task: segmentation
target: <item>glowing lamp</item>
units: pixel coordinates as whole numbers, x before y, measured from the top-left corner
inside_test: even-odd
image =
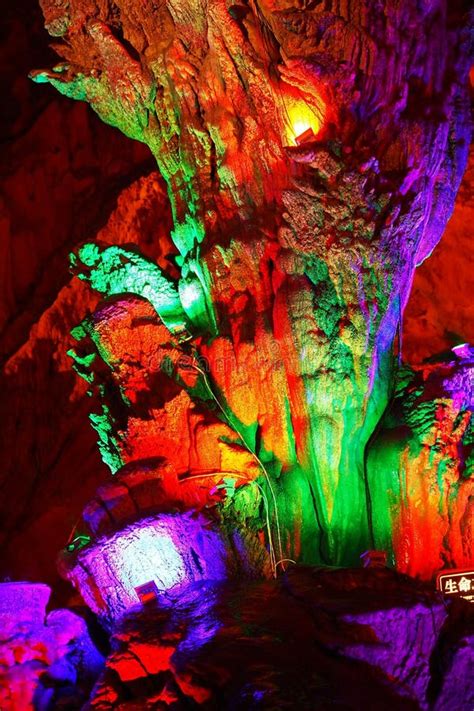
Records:
[[[285,99],[285,105],[287,116],[287,127],[286,131],[288,144],[298,146],[315,139],[321,128],[322,124],[322,112],[323,106],[315,105],[310,105],[304,100],[293,98]]]
[[[315,135],[313,130],[310,126],[309,128],[305,130],[302,134],[298,135],[295,136],[295,141],[297,145],[301,145],[304,143],[314,139]]]

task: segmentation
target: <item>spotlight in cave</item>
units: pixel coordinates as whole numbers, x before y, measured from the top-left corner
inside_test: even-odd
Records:
[[[467,162],[471,132],[469,72],[472,58],[472,14],[462,0],[304,3],[259,2],[102,2],[41,0],[44,21],[60,60],[52,69],[32,69],[37,95],[56,88],[59,116],[85,102],[111,130],[95,145],[98,176],[107,153],[115,191],[107,207],[90,217],[91,206],[101,201],[80,141],[67,151],[78,175],[75,195],[87,184],[87,202],[72,205],[82,226],[70,241],[60,234],[36,276],[69,259],[73,278],[63,276],[55,297],[45,284],[38,285],[40,321],[24,330],[36,344],[59,343],[44,359],[57,388],[59,442],[78,442],[63,467],[42,467],[47,445],[33,456],[34,475],[23,496],[32,507],[38,494],[57,503],[36,519],[24,507],[6,532],[24,527],[31,541],[54,522],[62,536],[53,545],[67,592],[56,581],[53,590],[67,608],[47,613],[48,587],[26,582],[0,584],[0,618],[5,624],[0,660],[0,707],[11,708],[167,708],[250,709],[381,708],[461,711],[474,705],[471,587],[474,583],[473,361],[468,332],[446,323],[463,345],[445,347],[441,357],[405,362],[403,318],[417,267],[432,253],[446,228]],[[40,356],[28,343],[6,360],[6,374],[19,390],[33,379],[25,364]],[[87,414],[97,435],[97,447],[108,474],[84,455],[88,449],[76,432]],[[90,142],[107,129],[91,114]],[[34,417],[34,428],[48,430],[47,418]],[[128,164],[122,157],[125,150],[141,150]],[[54,408],[56,398],[43,387],[42,394]],[[26,319],[13,317],[19,335]],[[18,395],[17,422],[25,408]],[[23,613],[16,619],[16,593]],[[55,177],[60,160],[51,158]]]
[[[284,98],[283,103],[287,117],[287,127],[286,132],[289,145],[300,145],[308,141],[315,140],[317,136],[322,129],[323,125],[325,110],[322,100],[316,95],[311,97],[306,100],[289,95]]]

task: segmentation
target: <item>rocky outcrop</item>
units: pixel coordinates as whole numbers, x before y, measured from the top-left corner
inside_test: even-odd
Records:
[[[451,609],[450,616],[440,633],[432,661],[432,678],[428,692],[428,696],[435,711],[442,711],[448,709],[455,711],[462,711],[474,704],[474,686],[469,680],[473,680],[474,664],[474,619],[469,605],[460,604]]]
[[[416,270],[413,285],[403,318],[403,332],[402,347],[404,360],[410,363],[420,363],[436,354],[448,351],[452,347],[465,342],[474,343],[474,316],[471,296],[474,288],[472,254],[472,226],[474,219],[473,187],[474,183],[474,150],[471,149],[469,163],[456,199],[455,209],[440,243],[433,253]],[[471,71],[471,83],[474,84],[474,71]]]
[[[50,83],[66,96],[88,101],[101,118],[149,147],[167,184],[173,218],[172,239],[176,252],[172,269],[162,253],[160,265],[131,249],[85,245],[74,260],[77,274],[108,298],[125,293],[150,301],[178,357],[189,357],[197,378],[193,385],[175,371],[163,405],[145,413],[120,380],[130,381],[134,368],[106,346],[105,322],[116,323],[112,308],[104,307],[79,332],[95,344],[98,355],[114,372],[93,378],[105,403],[94,418],[100,431],[102,452],[114,471],[129,460],[136,441],[154,429],[146,447],[159,449],[163,431],[181,429],[178,399],[189,399],[189,411],[206,410],[232,430],[233,442],[247,450],[259,469],[258,484],[263,492],[260,520],[252,522],[255,532],[265,529],[274,572],[283,557],[316,563],[354,564],[373,539],[365,449],[390,396],[394,343],[415,268],[435,246],[450,214],[466,159],[468,140],[468,19],[444,2],[435,8],[405,3],[380,7],[368,2],[328,3],[309,8],[265,4],[238,11],[221,3],[210,7],[132,4],[84,8],[80,0],[63,5],[43,0],[44,21],[65,61],[50,71],[33,72],[35,81]],[[234,521],[245,508],[238,485],[231,509]],[[236,484],[250,477],[240,461],[231,466]],[[154,372],[144,351],[137,370]],[[93,352],[80,357],[86,370],[96,358]],[[179,455],[167,453],[168,462],[180,471]]]
[[[47,585],[24,583],[1,583],[0,588],[0,706],[5,711],[26,711],[31,709],[80,708],[88,698],[92,687],[104,664],[104,657],[97,649],[89,634],[86,621],[72,610],[59,609],[45,613],[51,592]]]
[[[348,709],[373,708],[465,711],[473,696],[472,616],[469,604],[459,601],[446,607],[430,586],[422,585],[386,569],[333,570],[293,568],[276,581],[197,581],[143,605],[137,603],[117,617],[106,664],[91,638],[83,618],[68,609],[44,612],[51,592],[47,586],[15,582],[0,585],[0,699],[5,711],[60,708],[119,709],[126,705],[136,708],[268,709],[281,708],[315,709],[338,704]]]
[[[120,192],[119,207],[100,236],[105,243],[138,244],[141,252],[159,263],[174,279],[180,275],[172,257],[178,251],[169,238],[172,223],[156,176],[140,180],[124,189],[138,171],[149,170],[146,149],[102,125],[79,104],[72,104],[43,86],[35,86],[25,77],[31,68],[54,61],[34,3],[22,0],[4,11],[6,33],[2,48],[2,79],[10,97],[2,105],[1,125],[4,138],[2,238],[4,272],[2,278],[4,317],[9,320],[2,334],[2,355],[10,358],[2,384],[2,479],[5,483],[2,518],[2,568],[5,575],[26,574],[55,581],[54,557],[85,503],[106,475],[95,450],[94,438],[83,418],[88,408],[100,412],[100,406],[86,397],[84,388],[73,379],[63,354],[71,345],[68,332],[96,302],[76,281],[54,305],[59,290],[68,283],[66,254],[75,245],[99,231]],[[461,251],[466,265],[468,249],[451,249],[423,263],[422,273],[430,272],[439,282],[429,300],[432,305],[445,284],[460,290],[455,314],[450,311],[449,298],[444,298],[439,313],[448,310],[449,316],[436,332],[451,328],[466,339],[466,329],[454,323],[467,310],[462,267],[455,266],[456,280],[446,276],[454,259]],[[285,130],[302,118],[322,130],[321,139],[332,133],[336,117],[335,103],[323,94],[313,97],[318,115],[307,113],[305,87],[295,87],[294,66],[287,71],[283,82],[289,103],[284,118]],[[221,340],[216,359],[221,370],[224,362],[240,369],[239,377],[232,377],[231,392],[241,390],[244,403],[252,403],[247,386],[241,385],[250,367],[263,376],[269,356],[279,362],[273,343],[265,348],[259,340],[257,358],[249,359],[240,346],[237,358]],[[267,402],[265,412],[259,414],[260,428],[268,442],[269,421],[280,419],[285,399],[275,402],[275,390],[284,393],[282,381],[265,378],[268,384],[258,389],[258,398]],[[343,47],[358,24],[349,20],[345,40],[330,14],[322,15],[319,8],[309,16],[329,28],[322,44]],[[219,153],[218,174],[221,185],[233,195],[231,150]],[[420,311],[408,313],[402,351],[410,357],[419,358],[409,344],[419,323]],[[239,291],[227,302],[240,320],[253,308],[253,301]],[[337,171],[337,161],[318,149],[317,173],[331,182],[331,171]],[[316,158],[315,149],[290,150],[295,169]],[[367,113],[367,130],[377,121],[390,125],[390,107]],[[219,114],[213,117],[219,132],[236,107],[220,102]],[[284,437],[271,437],[269,446],[280,458],[289,445]],[[300,484],[306,510],[311,510],[314,487]],[[246,126],[244,143],[253,140],[249,121],[243,110],[235,120]],[[311,513],[304,524],[305,538],[313,538],[317,523]],[[232,7],[230,13],[237,23],[253,22],[249,14]],[[450,234],[458,241],[464,219],[455,217]],[[351,63],[344,59],[328,68],[337,69],[337,82]],[[414,119],[417,89],[413,87],[407,104]],[[421,356],[442,346],[438,339],[432,348],[426,335]],[[262,149],[253,145],[247,152],[256,164]],[[283,250],[280,261],[286,271],[292,250]],[[237,146],[240,132],[226,133],[225,140]],[[469,211],[469,187],[461,192],[461,203]],[[236,271],[232,283],[239,286],[247,266]],[[330,316],[330,299],[318,291],[326,312]],[[324,202],[324,222],[332,221],[330,205]],[[31,328],[46,308],[48,313],[37,328]],[[295,133],[285,133],[285,143],[294,144]],[[265,235],[273,218],[264,215]],[[349,4],[342,14],[350,18],[353,7]],[[364,70],[368,77],[373,70],[374,62]],[[433,307],[429,305],[429,322],[433,322]],[[239,151],[240,166],[248,167]],[[338,205],[349,203],[341,194]],[[337,245],[331,236],[327,245]],[[117,18],[110,20],[115,29]]]
[[[429,578],[435,570],[445,567],[469,567],[474,559],[473,541],[474,511],[473,446],[474,363],[473,349],[466,346],[462,353],[451,353],[444,363],[428,364],[417,369],[401,371],[395,396],[382,421],[380,430],[369,449],[368,463],[375,545],[390,552],[391,562],[404,572]]]
[[[169,513],[141,518],[126,526],[122,525],[112,534],[96,538],[90,543],[83,537],[77,537],[75,550],[64,552],[61,563],[64,574],[80,592],[85,602],[101,619],[109,629],[113,629],[128,611],[139,604],[141,586],[151,585],[153,595],[159,600],[179,599],[182,591],[195,581],[217,581],[244,575],[248,577],[266,574],[266,550],[254,539],[251,560],[253,567],[249,564],[249,546],[237,532],[226,536],[224,531],[212,517],[188,513]]]
[[[294,708],[311,710],[337,704],[356,711],[362,708],[465,710],[474,694],[472,670],[472,616],[469,604],[461,601],[446,606],[430,586],[422,585],[386,569],[310,569],[294,567],[276,581],[195,581],[145,604],[137,603],[117,615],[105,666],[81,616],[69,610],[45,611],[50,593],[48,586],[14,582],[0,585],[0,699],[5,711],[60,708],[119,709],[125,705],[135,708],[165,708],[243,709]],[[173,572],[168,566],[162,575]]]
[[[92,407],[84,386],[71,371],[70,360],[65,354],[72,344],[70,331],[97,302],[97,298],[77,282],[71,284],[67,253],[103,228],[121,192],[153,168],[148,150],[100,122],[86,106],[70,102],[46,87],[37,87],[28,78],[28,72],[39,63],[50,62],[54,55],[43,27],[41,12],[35,0],[22,0],[3,9],[0,55],[0,80],[3,97],[0,108],[2,155],[0,170],[0,417],[2,424],[0,436],[0,491],[0,581],[5,576],[58,583],[55,558],[84,506],[108,471],[101,460],[86,416]],[[154,226],[152,233],[138,213],[152,202],[151,195],[163,194],[156,175],[149,189],[138,183],[121,202],[121,219],[127,214],[129,230],[140,221],[144,243],[160,232]],[[158,209],[166,225],[166,209],[159,197],[149,214]],[[111,229],[117,241],[119,229],[117,221]]]

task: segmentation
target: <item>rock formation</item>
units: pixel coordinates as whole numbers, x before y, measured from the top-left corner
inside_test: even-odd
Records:
[[[69,101],[50,88],[33,84],[27,77],[31,68],[54,59],[36,0],[22,0],[3,9],[0,78],[4,94],[0,107],[0,127],[2,134],[2,158],[0,166],[0,334],[0,388],[0,455],[2,463],[0,474],[0,577],[39,580],[57,585],[56,558],[80,512],[108,471],[101,461],[87,417],[94,404],[86,394],[86,385],[72,373],[67,351],[72,345],[71,330],[97,302],[97,297],[78,280],[71,281],[67,254],[77,245],[103,229],[122,191],[129,195],[121,199],[120,220],[128,219],[128,232],[140,221],[143,251],[152,233],[158,240],[159,229],[148,227],[138,213],[155,200],[148,217],[156,210],[166,225],[166,211],[159,207],[166,202],[157,175],[144,189],[139,178],[154,169],[146,148],[104,125],[86,105]],[[110,231],[117,239],[118,227],[110,224]]]
[[[474,353],[461,353],[454,354],[442,364],[428,364],[413,371],[409,368],[399,373],[397,390],[368,453],[368,468],[373,507],[374,536],[377,548],[389,551],[398,568],[410,574],[429,579],[440,568],[470,567],[474,560],[473,535],[474,516],[473,455]]]
[[[471,264],[471,227],[474,217],[473,183],[474,179],[474,149],[471,148],[468,165],[460,189],[456,198],[456,206],[440,244],[429,257],[416,271],[409,300],[403,316],[403,358],[410,363],[419,363],[463,342],[474,343],[474,315],[472,311],[472,301],[469,297],[474,287],[473,279],[474,271]],[[471,73],[471,84],[474,84],[474,69]]]
[[[465,163],[468,144],[468,31],[461,4],[321,3],[308,7],[262,3],[251,5],[137,4],[89,6],[79,1],[65,5],[43,1],[46,26],[64,60],[51,71],[34,72],[35,81],[48,82],[69,97],[88,101],[101,118],[149,147],[167,184],[173,219],[171,240],[153,261],[129,246],[84,245],[72,259],[77,275],[106,297],[105,303],[73,333],[81,341],[75,356],[77,368],[100,394],[102,410],[92,415],[103,457],[115,473],[123,467],[150,468],[164,499],[184,510],[207,508],[224,524],[253,534],[252,553],[262,532],[273,571],[288,558],[311,563],[354,564],[363,550],[374,545],[391,473],[382,467],[372,477],[367,470],[367,449],[393,390],[396,342],[415,267],[432,251],[449,217]],[[385,512],[389,542],[404,523]],[[411,563],[411,572],[430,576],[435,568]],[[416,495],[407,508],[420,506]],[[406,567],[402,554],[394,563]]]
[[[119,622],[111,639],[111,652],[91,697],[90,708],[102,711],[120,707],[128,701],[140,707],[230,709],[321,709],[338,707],[357,711],[362,708],[407,710],[464,711],[474,699],[472,680],[472,624],[464,607],[448,616],[440,599],[411,580],[387,570],[311,570],[300,567],[275,581],[194,583],[170,603],[133,610]]]
[[[412,304],[402,320],[415,269],[432,252],[449,217],[465,164],[469,140],[469,20],[467,3],[352,0],[293,4],[282,2],[103,2],[42,0],[46,26],[64,63],[32,74],[38,83],[48,82],[67,97],[16,78],[3,126],[8,148],[2,170],[2,320],[3,362],[2,574],[54,581],[55,554],[62,548],[58,567],[110,633],[112,649],[105,666],[80,609],[47,611],[48,587],[7,582],[0,585],[0,706],[10,709],[80,707],[91,693],[89,708],[315,708],[398,708],[461,711],[472,706],[472,628],[467,603],[444,605],[431,587],[389,570],[305,568],[304,564],[352,566],[367,547],[383,550],[391,567],[429,581],[437,570],[472,564],[474,493],[472,467],[473,350],[467,343],[471,328],[446,304],[444,323],[433,318],[435,301],[463,295],[454,257],[440,272],[436,256],[423,264]],[[51,52],[28,47],[37,32],[7,9],[8,39],[0,51],[16,74],[53,61]],[[450,228],[468,265],[466,226],[471,211],[468,187],[461,191],[460,211]],[[113,475],[107,479],[83,424],[89,411],[101,454]],[[66,97],[88,102],[105,124]],[[65,268],[68,250],[75,277],[70,281]],[[445,349],[441,358],[421,363],[431,352]],[[432,288],[433,304],[421,303]],[[144,608],[138,600],[156,598]]]
[[[0,587],[0,705],[6,711],[58,708],[81,708],[88,698],[95,680],[102,670],[104,663],[103,655],[96,648],[90,636],[85,619],[72,610],[60,609],[46,612],[51,592],[48,586],[41,584],[15,583],[2,583]]]

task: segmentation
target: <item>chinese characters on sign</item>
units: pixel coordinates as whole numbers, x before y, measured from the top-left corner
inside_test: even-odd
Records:
[[[437,589],[447,597],[460,597],[474,603],[474,570],[465,570],[453,569],[453,570],[438,572],[437,581]]]

